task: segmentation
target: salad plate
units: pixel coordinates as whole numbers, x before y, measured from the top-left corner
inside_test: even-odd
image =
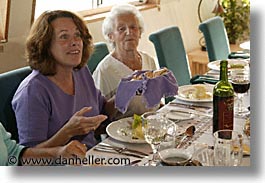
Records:
[[[204,84],[195,84],[193,85],[186,85],[180,86],[178,91],[178,95],[175,96],[177,99],[188,102],[212,102],[213,100],[213,91],[214,85]]]
[[[247,60],[235,59],[228,59],[228,70],[238,69],[242,69],[249,64]],[[220,71],[220,64],[221,60],[216,60],[218,61],[213,61],[208,63],[207,65],[209,69]]]
[[[148,143],[143,139],[138,139],[132,138],[132,129],[133,117],[127,117],[129,118],[124,118],[113,122],[108,125],[106,129],[108,135],[112,138],[119,141],[129,143]]]

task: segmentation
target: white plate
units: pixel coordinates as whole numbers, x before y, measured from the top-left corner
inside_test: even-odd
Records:
[[[171,120],[175,122],[178,122],[186,120],[190,120],[194,118],[194,115],[192,114],[186,113],[182,113],[184,112],[171,110],[165,114],[166,118]]]
[[[180,100],[190,102],[212,102],[213,98],[213,89],[214,85],[213,85],[196,84],[192,85],[184,85],[179,87],[178,94],[178,95],[174,97],[178,98]],[[206,94],[210,96],[209,97],[201,99],[196,97],[194,94],[194,92],[196,92],[198,86],[201,87],[205,87],[206,91]],[[189,95],[190,94],[192,95]]]
[[[248,61],[246,60],[233,59],[229,59],[228,62],[228,70],[232,70],[233,69],[233,65],[242,65],[242,67],[244,67],[248,65]],[[208,68],[210,68],[210,69],[219,71],[220,69],[220,64],[221,60],[219,60],[210,62],[207,64]],[[232,69],[231,67],[232,65]],[[234,69],[236,69],[235,67]]]
[[[131,117],[127,118],[124,118],[117,121],[115,121],[109,124],[106,129],[108,135],[114,139],[122,142],[133,143],[146,143],[146,141],[141,139],[132,139],[132,132],[131,125],[133,121],[133,118]]]

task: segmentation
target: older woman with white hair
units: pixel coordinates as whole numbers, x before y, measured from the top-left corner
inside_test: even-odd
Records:
[[[129,4],[120,4],[113,7],[109,15],[105,19],[102,26],[102,31],[105,38],[110,44],[113,50],[100,62],[93,74],[93,76],[96,86],[100,89],[102,93],[106,98],[110,98],[115,95],[118,85],[121,79],[131,74],[137,70],[156,70],[156,65],[154,59],[146,53],[141,51],[137,49],[139,41],[144,30],[144,25],[143,18],[141,14],[138,9],[134,6]],[[133,104],[134,108],[140,110],[136,111],[132,111],[132,113],[141,113],[141,106],[144,106],[139,99],[140,104]]]

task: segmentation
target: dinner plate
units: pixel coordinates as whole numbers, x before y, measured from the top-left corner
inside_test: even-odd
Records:
[[[247,60],[233,59],[228,59],[228,70],[239,69],[237,68],[242,68],[248,65],[248,61]],[[220,71],[220,64],[221,60],[216,60],[218,61],[213,61],[208,63],[207,65],[209,69]]]
[[[178,95],[174,96],[178,99],[183,101],[192,102],[212,102],[213,98],[213,89],[214,85],[200,84],[196,84],[192,85],[184,85],[179,87],[178,91]],[[206,92],[203,94],[208,96],[198,98],[196,93],[200,87],[204,87]]]
[[[106,129],[107,133],[110,137],[114,139],[122,142],[133,143],[147,143],[145,140],[141,139],[133,139],[132,136],[132,130],[131,125],[133,121],[133,118],[131,117],[127,117],[129,118],[124,118],[117,121],[115,121],[109,124]]]

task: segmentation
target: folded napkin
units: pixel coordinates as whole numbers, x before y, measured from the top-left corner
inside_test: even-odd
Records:
[[[239,59],[240,58],[245,59],[249,59],[250,58],[250,54],[249,53],[245,53],[245,52],[240,51],[238,52],[231,52],[228,57],[230,59]]]
[[[124,114],[127,110],[129,104],[132,98],[138,93],[140,93],[143,97],[143,104],[145,103],[147,108],[152,108],[158,105],[159,104],[162,97],[167,97],[177,95],[178,87],[177,81],[176,80],[172,72],[170,71],[169,70],[166,74],[150,79],[148,78],[143,74],[147,71],[135,71],[133,74],[125,78],[122,78],[119,84],[115,98],[115,106],[118,110]],[[139,80],[131,80],[133,77],[133,75],[142,75],[143,79]]]
[[[193,84],[205,84],[203,83],[215,84],[220,80],[216,78],[211,76],[205,75],[196,75],[194,76],[190,79],[190,83]]]

